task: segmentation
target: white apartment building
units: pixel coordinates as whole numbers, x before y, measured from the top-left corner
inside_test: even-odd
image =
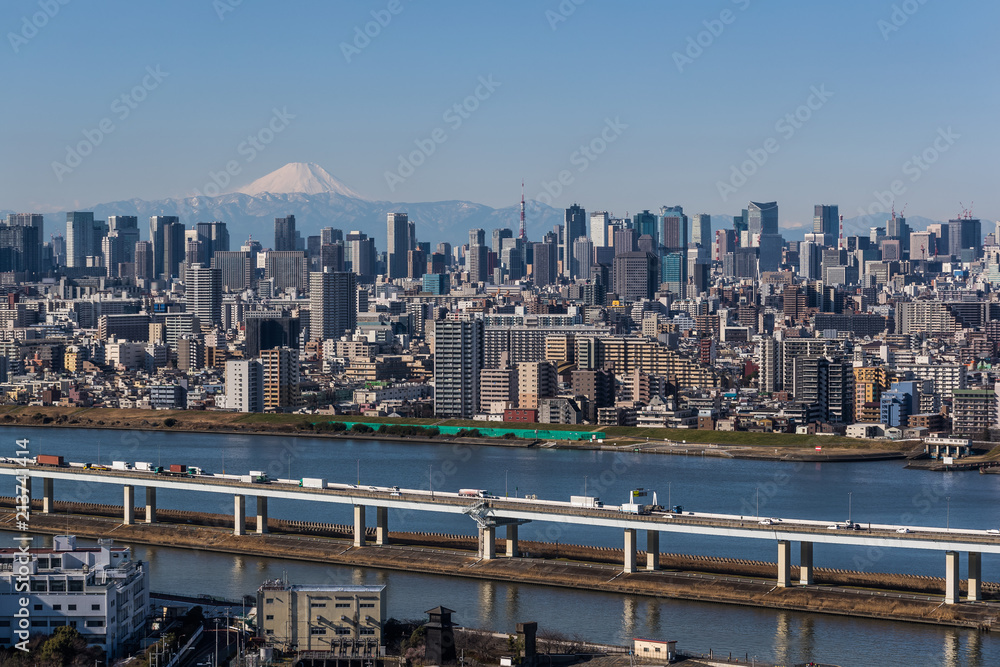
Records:
[[[67,625],[74,628],[91,644],[103,647],[108,661],[122,656],[126,646],[144,636],[149,610],[149,577],[146,563],[132,559],[130,548],[113,546],[112,540],[101,540],[98,547],[76,548],[75,535],[54,536],[52,548],[30,548],[26,555],[17,548],[0,548],[0,645],[11,647],[18,642],[16,614],[21,609],[20,598],[28,597],[27,611],[31,634],[51,634],[55,628]],[[24,582],[17,581],[27,574],[27,592],[19,590]]]

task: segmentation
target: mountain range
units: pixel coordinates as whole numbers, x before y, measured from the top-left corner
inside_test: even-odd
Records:
[[[176,215],[188,227],[199,221],[226,221],[234,247],[238,247],[249,236],[257,237],[266,248],[273,243],[274,218],[295,214],[298,229],[303,237],[318,233],[320,228],[330,226],[346,231],[361,230],[376,240],[377,247],[384,249],[387,212],[405,212],[415,224],[417,238],[435,245],[442,241],[460,245],[467,242],[469,229],[482,228],[489,234],[492,229],[508,227],[516,231],[519,226],[519,202],[509,207],[495,208],[468,201],[456,200],[432,202],[394,202],[369,200],[313,163],[291,163],[234,191],[214,196],[203,195],[155,200],[132,199],[98,204],[82,210],[93,210],[96,219],[105,219],[111,215],[137,215],[144,230],[147,218],[156,215]],[[530,199],[526,204],[526,229],[529,239],[536,240],[564,221],[564,211]],[[870,226],[884,226],[887,214],[851,218],[844,221],[845,235],[866,234]],[[62,233],[65,211],[46,215],[46,233]],[[811,228],[811,221],[798,227],[780,229],[786,240],[800,240]],[[712,214],[712,231],[732,227],[732,216]],[[937,221],[910,215],[907,219],[912,229],[920,230]]]

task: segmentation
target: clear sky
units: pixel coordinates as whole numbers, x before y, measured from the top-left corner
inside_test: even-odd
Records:
[[[155,199],[201,192],[232,161],[235,188],[290,162],[315,162],[369,198],[402,202],[465,199],[499,207],[517,203],[523,176],[527,195],[561,208],[577,200],[589,210],[606,209],[618,214],[680,203],[688,212],[735,213],[750,200],[779,202],[783,227],[811,224],[813,203],[838,203],[846,218],[874,205],[895,183],[897,208],[908,202],[907,213],[945,220],[975,201],[974,213],[985,219],[1000,218],[1000,188],[996,188],[1000,3],[933,0],[816,2],[747,0],[610,2],[598,0],[484,1],[374,0],[366,2],[227,0],[122,1],[8,0],[0,4],[0,69],[4,85],[0,209],[58,210],[129,198]],[[88,155],[69,155],[66,147],[81,147]]]

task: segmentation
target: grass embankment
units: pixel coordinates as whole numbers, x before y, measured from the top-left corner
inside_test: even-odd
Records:
[[[187,410],[153,410],[98,408],[79,408],[44,406],[0,406],[0,425],[47,426],[82,428],[101,428],[280,434],[317,435],[317,425],[338,422],[360,422],[382,424],[467,427],[471,429],[501,426],[517,429],[520,425],[457,419],[364,417],[353,415],[321,415],[245,413]],[[604,427],[588,425],[533,424],[523,430],[523,438],[533,440],[535,426],[551,432],[566,431],[605,433],[608,442],[621,445],[669,440],[675,443],[699,444],[768,449],[811,449],[819,445],[826,449],[900,451],[908,449],[911,445],[898,442],[863,440],[832,436],[628,427]]]

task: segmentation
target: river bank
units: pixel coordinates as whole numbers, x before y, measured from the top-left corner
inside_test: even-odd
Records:
[[[48,406],[2,406],[0,410],[0,425],[33,428],[53,428],[161,431],[179,433],[207,433],[362,440],[367,439],[407,443],[484,445],[517,448],[545,448],[633,452],[638,453],[807,462],[841,462],[905,458],[916,444],[911,442],[858,440],[833,436],[644,428],[541,425],[551,432],[568,431],[589,433],[594,439],[585,440],[543,439],[532,437],[534,429],[523,429],[523,437],[502,438],[406,435],[344,431],[336,432],[326,428],[330,423],[362,421],[374,425],[403,426],[410,425],[423,428],[458,427],[470,430],[493,427],[498,423],[461,420],[365,418],[354,416],[244,413],[176,410],[171,411],[103,408],[68,408]]]
[[[521,547],[528,557],[481,560],[476,554],[475,536],[389,532],[390,546],[352,546],[349,526],[270,520],[268,534],[233,535],[231,516],[160,509],[156,524],[121,525],[121,507],[55,502],[55,514],[31,513],[31,533],[60,534],[69,530],[81,537],[94,538],[110,537],[125,542],[267,557],[572,588],[666,598],[692,600],[874,618],[989,630],[997,621],[998,607],[979,604],[942,605],[938,594],[945,584],[940,578],[816,569],[814,586],[775,588],[773,563],[668,554],[661,554],[661,570],[622,574],[620,549],[523,541]],[[0,529],[11,530],[14,520],[13,499],[0,499]],[[1000,595],[999,586],[989,583],[983,591],[990,596]],[[248,531],[254,526],[255,517],[247,517]],[[137,518],[142,517],[142,508],[136,508]]]

